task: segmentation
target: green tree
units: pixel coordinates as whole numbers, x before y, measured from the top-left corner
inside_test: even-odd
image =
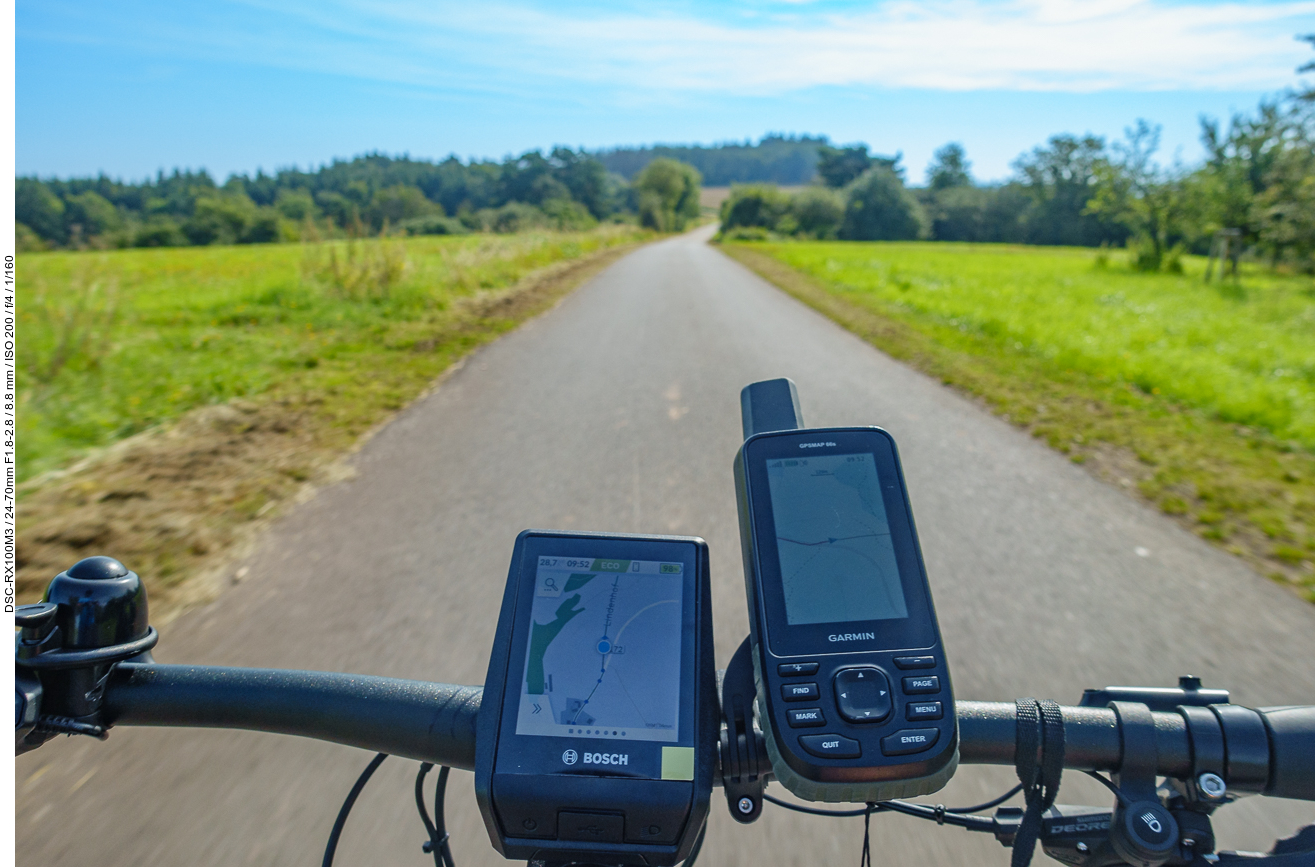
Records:
[[[71,236],[75,230],[84,238],[99,236],[119,227],[122,222],[120,215],[114,205],[102,196],[91,190],[67,197],[65,204],[65,222]]]
[[[364,211],[365,218],[376,232],[386,225],[395,225],[405,220],[430,215],[443,216],[441,206],[429,200],[418,187],[398,184],[377,190],[373,195]]]
[[[817,173],[825,185],[834,189],[842,188],[855,180],[871,167],[872,161],[867,145],[858,145],[840,148],[824,145],[818,149]]]
[[[911,240],[922,236],[925,216],[921,205],[904,186],[902,181],[891,168],[877,166],[867,171],[847,188],[845,212],[839,235],[844,240]]]
[[[614,205],[609,196],[609,186],[605,167],[599,159],[582,151],[578,152],[559,147],[551,151],[550,162],[553,166],[554,176],[567,189],[570,198],[584,206],[595,219],[601,219],[612,211]]]
[[[341,229],[351,231],[361,223],[359,203],[353,201],[340,193],[331,191],[321,191],[315,197],[319,206],[329,218]]]
[[[243,240],[257,215],[254,203],[243,193],[202,196],[195,201],[192,215],[183,225],[182,230],[194,245],[222,244],[235,244]]]
[[[845,203],[843,197],[836,191],[821,187],[808,187],[793,196],[790,202],[790,212],[796,223],[798,233],[817,239],[827,239],[835,237],[845,216]]]
[[[133,246],[142,247],[157,247],[180,246],[188,243],[188,238],[175,220],[165,215],[156,215],[151,217],[135,231],[132,240]]]
[[[1020,157],[1013,164],[1019,182],[1032,197],[1032,205],[1024,217],[1025,240],[1030,243],[1095,246],[1104,241],[1121,241],[1127,234],[1099,214],[1087,212],[1087,204],[1093,195],[1096,182],[1096,167],[1105,156],[1105,144],[1102,138],[1090,135],[1081,138],[1066,134],[1052,136],[1047,143]]]
[[[960,143],[951,142],[934,152],[934,159],[927,171],[928,187],[934,191],[971,186],[972,182],[969,170],[971,164],[966,158],[966,152]]]
[[[1203,207],[1199,214],[1203,234],[1222,228],[1240,228],[1245,244],[1255,244],[1261,239],[1260,212],[1255,206],[1257,199],[1265,193],[1282,153],[1299,128],[1293,108],[1275,100],[1262,100],[1253,115],[1234,114],[1227,128],[1221,130],[1219,123],[1211,118],[1201,117],[1201,140],[1207,154],[1206,163],[1192,181]]]
[[[772,184],[747,184],[743,185],[733,185],[729,196],[722,204],[720,209],[721,231],[726,232],[736,228],[748,228],[757,227],[773,230],[777,229],[780,221],[790,213],[791,198]]]
[[[277,192],[274,206],[281,215],[290,220],[301,222],[307,219],[314,219],[318,213],[318,209],[311,194],[303,189],[282,189]]]
[[[15,217],[17,222],[23,223],[44,240],[63,243],[67,238],[64,220],[65,204],[42,182],[35,178],[17,178],[15,190]]]
[[[1125,130],[1125,141],[1114,144],[1112,157],[1099,161],[1095,168],[1095,193],[1088,206],[1092,213],[1106,216],[1129,230],[1140,249],[1133,264],[1141,270],[1158,270],[1165,261],[1165,255],[1172,241],[1181,237],[1184,199],[1182,173],[1163,169],[1153,158],[1159,146],[1160,128],[1140,119],[1135,126]]]
[[[1274,262],[1289,255],[1301,269],[1309,272],[1315,269],[1315,147],[1309,139],[1297,139],[1281,152],[1271,168],[1266,189],[1256,197],[1252,212],[1260,244],[1269,250]]]
[[[650,162],[635,179],[634,186],[641,225],[661,231],[682,231],[689,220],[698,217],[701,177],[698,171],[687,164],[669,158],[658,158]]]

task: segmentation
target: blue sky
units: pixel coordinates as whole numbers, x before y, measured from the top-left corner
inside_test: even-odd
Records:
[[[902,151],[912,179],[920,179],[933,150],[951,139],[964,144],[979,179],[1002,179],[1014,158],[1058,131],[1115,136],[1140,116],[1164,126],[1164,158],[1198,159],[1198,115],[1227,116],[1297,82],[1294,68],[1315,56],[1294,34],[1315,32],[1315,0],[1237,3],[1199,0],[743,0],[684,2],[490,0],[480,3],[433,0],[116,0],[19,0],[17,7],[16,148],[19,173],[62,176],[104,173],[133,180],[176,167],[207,168],[217,176],[293,165],[306,167],[372,150],[423,157],[504,155],[559,144],[579,146],[756,139],[767,131],[824,134],[839,142],[865,141],[880,153]]]

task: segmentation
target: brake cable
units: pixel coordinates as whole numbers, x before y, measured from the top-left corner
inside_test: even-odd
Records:
[[[388,758],[388,754],[378,753],[360,775],[350,791],[342,806],[333,826],[325,851],[322,867],[331,867],[339,840],[349,814],[362,791],[380,765]]]
[[[429,839],[422,846],[424,853],[433,855],[436,867],[455,867],[448,841],[449,835],[446,829],[444,811],[446,786],[451,769],[447,766],[441,766],[435,787],[434,815],[431,819],[424,801],[423,784],[428,773],[435,766],[431,763],[422,762],[415,782],[415,802]],[[338,844],[347,819],[357,799],[377,769],[389,756],[385,753],[378,753],[361,773],[346,798],[333,825],[323,858],[322,867],[332,867]]]

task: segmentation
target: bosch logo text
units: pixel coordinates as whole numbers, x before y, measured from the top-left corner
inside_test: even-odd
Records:
[[[598,753],[585,752],[583,755],[583,764],[608,765],[614,765],[623,766],[628,765],[628,754],[620,754]]]

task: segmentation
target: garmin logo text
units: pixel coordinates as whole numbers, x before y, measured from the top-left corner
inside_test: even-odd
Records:
[[[830,642],[838,642],[858,640],[871,640],[875,639],[875,634],[871,632],[863,633],[850,633],[832,634],[827,637]]]
[[[585,752],[583,755],[583,764],[589,764],[612,765],[619,765],[623,766],[628,764],[628,754],[619,754],[595,753]]]
[[[799,447],[802,449],[825,447],[832,447],[836,446],[836,442],[826,442],[799,443]]]

